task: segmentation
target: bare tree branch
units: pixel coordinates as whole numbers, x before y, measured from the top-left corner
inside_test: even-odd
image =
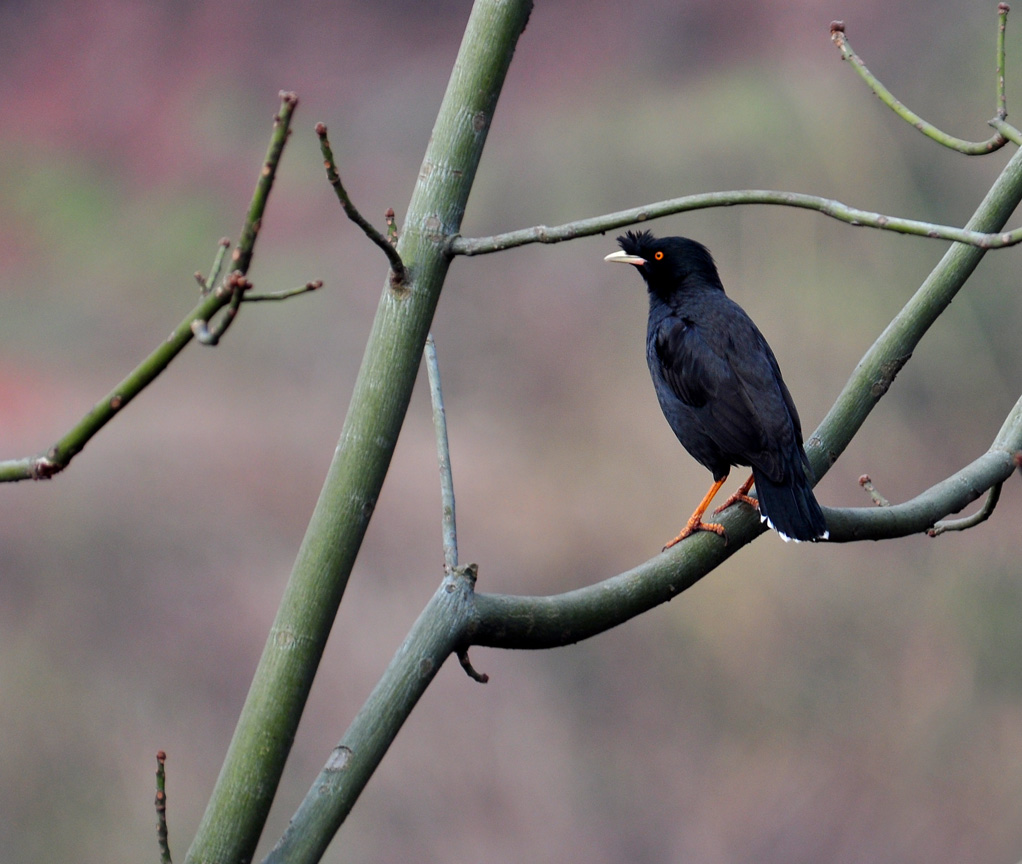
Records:
[[[188,863],[251,860],[277,788],[328,637],[392,458],[422,359],[425,342],[451,261],[444,248],[445,238],[458,231],[514,49],[531,13],[531,0],[475,0],[400,233],[397,250],[408,265],[405,286],[386,281],[337,446],[240,715],[221,771],[187,858]],[[423,636],[435,646],[388,690],[363,710],[361,722],[369,724],[369,740],[339,745],[333,758],[307,804],[269,856],[273,861],[317,862],[375,765],[374,753],[380,758],[433,675],[455,646],[443,612],[438,618],[434,612]],[[467,568],[459,568],[445,580],[453,593],[442,595],[456,605]],[[393,700],[406,706],[391,712],[383,706]],[[339,799],[333,792],[338,784],[348,791]],[[429,664],[438,651],[441,660]]]
[[[161,749],[157,754],[156,788],[155,807],[157,815],[157,838],[161,864],[172,864],[172,860],[169,845],[169,836],[167,820],[167,804],[165,780],[165,769],[166,753]]]
[[[439,469],[441,481],[442,507],[442,529],[445,572],[451,573],[458,565],[458,555],[455,502],[446,419],[435,343],[431,333],[427,336],[424,353],[430,390]]]
[[[222,240],[208,281],[199,279],[205,290],[198,304],[163,342],[67,433],[43,455],[0,462],[0,482],[47,479],[65,469],[71,461],[104,426],[161,373],[192,339],[203,333],[207,339],[218,339],[224,330],[209,329],[208,322],[223,307],[240,301],[240,292],[228,286],[212,291],[212,284],[218,277],[226,249]],[[269,147],[247,215],[239,242],[232,254],[233,271],[242,280],[249,266],[268,198],[289,133],[291,118],[299,100],[293,93],[281,92],[281,107],[275,118]]]
[[[898,100],[869,70],[848,43],[843,22],[837,21],[831,23],[831,39],[841,52],[843,59],[847,60],[880,100],[908,123],[928,137],[946,147],[967,155],[981,155],[996,151],[1005,145],[1008,139],[999,131],[989,138],[980,142],[971,142],[946,133],[922,118]],[[1002,121],[1007,117],[1007,111],[1004,84],[1004,38],[1008,9],[1008,5],[1002,2],[999,6],[999,17],[997,47],[997,113],[995,119]]]
[[[263,302],[274,302],[286,300],[291,298],[319,290],[323,284],[321,280],[314,280],[302,286],[264,294],[257,294],[245,293],[242,299],[244,303]]]
[[[227,250],[230,246],[230,242],[229,238],[225,237],[220,240],[218,250],[215,256],[214,261],[208,276],[204,278],[201,273],[197,271],[194,275],[200,287],[200,294],[205,295],[211,292],[220,276]]]
[[[999,500],[1002,487],[1000,482],[990,489],[982,507],[970,516],[953,520],[940,520],[931,528],[927,532],[928,536],[936,537],[943,533],[953,531],[963,531],[974,527],[986,521],[993,513]],[[1017,465],[1019,459],[1019,454],[1016,454],[1015,460]]]
[[[694,194],[549,227],[542,225],[507,232],[487,237],[468,238],[457,235],[448,239],[448,252],[453,255],[473,256],[487,254],[534,243],[552,244],[597,234],[679,213],[711,208],[741,205],[773,205],[812,210],[848,224],[873,228],[929,238],[954,241],[985,249],[1002,248],[1022,243],[1022,227],[1010,231],[993,233],[936,224],[858,209],[838,201],[808,194],[784,191],[751,189]]]
[[[369,221],[364,218],[352,201],[341,180],[327,135],[327,126],[321,122],[316,124],[315,131],[320,141],[320,146],[328,179],[334,189],[342,208],[349,219],[357,225],[369,239],[383,251],[390,263],[392,288],[400,286],[405,282],[405,266],[395,244],[389,239],[381,234]],[[388,235],[396,237],[396,229],[392,222],[393,210],[387,210],[390,215],[387,221]]]

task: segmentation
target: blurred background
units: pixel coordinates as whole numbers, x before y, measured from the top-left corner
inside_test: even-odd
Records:
[[[168,751],[171,850],[181,859],[201,816],[339,432],[386,270],[382,258],[344,217],[322,172],[313,124],[327,122],[347,188],[367,216],[404,212],[468,13],[469,2],[4,2],[0,15],[0,457],[42,452],[129,371],[189,310],[221,236],[237,238],[283,87],[302,97],[249,277],[261,291],[323,279],[323,291],[279,305],[248,306],[218,349],[192,346],[54,481],[0,487],[0,844],[5,862],[155,860],[154,752]],[[794,546],[768,534],[673,602],[580,646],[543,653],[472,652],[485,688],[448,663],[421,702],[326,857],[331,862],[1007,862],[1022,858],[1022,582],[1019,561],[1022,496],[1012,480],[992,520],[968,533],[835,547]],[[962,225],[1011,154],[967,158],[942,151],[877,102],[829,42],[828,22],[845,18],[850,42],[900,99],[950,132],[982,140],[994,110],[995,3],[849,1],[622,3],[539,2],[518,47],[463,225],[466,236],[563,221],[693,192],[766,186],[815,193],[884,212]],[[656,403],[644,361],[646,298],[636,274],[603,265],[610,236],[454,262],[434,324],[447,401],[462,560],[479,562],[481,591],[551,594],[603,579],[655,555],[704,493],[710,477],[677,444]],[[814,214],[758,207],[677,215],[649,227],[702,240],[715,252],[727,290],[752,314],[773,345],[810,435],[868,347],[943,254],[947,244],[854,228]],[[890,500],[906,500],[985,451],[1021,390],[1019,251],[990,253],[817,492],[827,506],[867,505],[856,478],[867,471]],[[429,402],[421,379],[259,852],[276,838],[441,577],[440,503]],[[1022,21],[1008,24],[1008,100],[1022,88]]]

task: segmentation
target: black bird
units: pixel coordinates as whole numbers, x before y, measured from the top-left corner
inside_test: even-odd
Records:
[[[813,541],[828,537],[823,513],[812,492],[813,474],[804,451],[799,416],[770,347],[747,313],[726,295],[709,249],[685,237],[656,238],[647,232],[630,232],[617,239],[622,251],[607,255],[605,260],[635,265],[646,282],[650,304],[647,335],[647,360],[658,399],[668,423],[686,450],[712,473],[715,482],[686,525],[666,549],[698,530],[710,530],[724,537],[724,526],[701,521],[703,514],[735,464],[752,466],[752,476],[716,513],[741,500],[758,507],[761,517],[786,540]],[[759,502],[747,496],[754,481]]]

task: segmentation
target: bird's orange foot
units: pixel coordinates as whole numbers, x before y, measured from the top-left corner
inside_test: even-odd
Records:
[[[679,534],[665,545],[661,551],[665,551],[689,536],[700,531],[707,531],[718,534],[727,543],[726,529],[723,525],[716,523],[707,523],[698,518],[688,520],[689,521]]]
[[[713,511],[715,515],[720,513],[734,504],[742,501],[755,509],[758,509],[758,501],[747,494],[754,483],[754,476],[750,475],[746,481],[722,504]]]
[[[755,509],[758,509],[758,500],[744,493],[740,489],[713,511],[715,516],[736,503],[743,502],[749,505]]]

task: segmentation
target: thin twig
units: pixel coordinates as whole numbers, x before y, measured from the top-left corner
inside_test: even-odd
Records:
[[[387,230],[387,240],[392,246],[396,247],[398,240],[398,231],[395,214],[393,208],[388,208],[385,213],[385,218]]]
[[[488,683],[489,679],[488,674],[478,672],[473,666],[469,658],[468,649],[458,649],[456,653],[460,664],[465,672],[474,680],[483,684]]]
[[[430,390],[442,494],[442,527],[445,568],[446,573],[451,573],[458,567],[458,553],[455,510],[455,501],[445,412],[435,343],[431,333],[426,338],[424,353]]]
[[[403,284],[405,279],[405,268],[403,262],[394,245],[363,217],[351,200],[341,180],[327,135],[327,126],[322,123],[316,123],[315,131],[320,140],[320,146],[328,179],[334,190],[346,214],[366,235],[374,243],[383,250],[388,259],[392,273],[392,286],[397,287]]]
[[[879,493],[874,486],[869,475],[863,474],[859,479],[859,483],[867,492],[870,496],[874,504],[878,506],[885,507],[890,506],[889,500]]]
[[[208,278],[203,278],[200,272],[196,272],[195,277],[200,286],[200,295],[205,295],[211,292],[220,275],[227,250],[230,246],[230,242],[229,238],[225,237],[220,240],[218,251],[216,255]]]
[[[434,338],[430,332],[426,338],[424,353],[430,389],[442,494],[442,525],[445,572],[449,575],[459,575],[467,579],[470,588],[474,588],[478,570],[474,563],[459,568],[455,510],[455,504],[445,410],[443,400],[439,368]],[[468,646],[463,646],[456,651],[460,665],[469,677],[480,683],[488,683],[489,676],[476,670],[469,659]]]
[[[312,292],[320,289],[323,284],[321,280],[316,280],[307,283],[303,286],[265,294],[250,294],[246,293],[242,298],[244,303],[278,301],[282,301],[297,296]]]
[[[1007,106],[1005,84],[1005,40],[1007,17],[1010,6],[1002,1],[998,6],[998,29],[996,53],[997,79],[997,118],[1003,121],[1007,116]]]
[[[238,244],[232,254],[232,269],[245,274],[248,270],[258,234],[262,226],[262,220],[269,194],[272,188],[282,152],[290,133],[290,122],[298,103],[298,96],[293,92],[281,91],[279,95],[282,101],[280,110],[274,120],[274,131],[264,164]]]
[[[166,819],[167,801],[165,787],[165,767],[166,753],[161,750],[156,753],[157,761],[155,807],[157,815],[157,835],[161,864],[171,864],[172,860],[169,845],[167,818]]]
[[[999,500],[1002,483],[997,483],[990,490],[980,510],[970,516],[954,520],[943,520],[936,522],[934,526],[927,531],[928,536],[935,537],[947,531],[963,531],[980,524],[988,519],[993,512]]]
[[[203,295],[196,306],[164,341],[55,444],[43,454],[19,459],[0,461],[0,482],[51,478],[64,469],[98,431],[159,375],[196,335],[194,328],[209,330],[209,320],[238,296],[238,292],[215,290]],[[290,122],[298,100],[294,93],[281,93],[282,104],[276,116],[267,155],[248,211],[240,240],[232,255],[234,271],[243,275],[249,266],[268,197],[290,128]]]
[[[841,52],[843,59],[847,60],[879,99],[903,119],[925,135],[944,146],[966,155],[980,155],[996,151],[1006,144],[1006,138],[998,132],[990,138],[980,142],[971,142],[948,134],[922,118],[897,99],[869,70],[848,43],[843,22],[837,21],[831,23],[831,39]],[[1006,7],[1000,14],[998,37],[998,118],[1006,116],[1003,97],[1003,30],[1006,14]],[[1005,114],[1000,113],[1003,107]]]

